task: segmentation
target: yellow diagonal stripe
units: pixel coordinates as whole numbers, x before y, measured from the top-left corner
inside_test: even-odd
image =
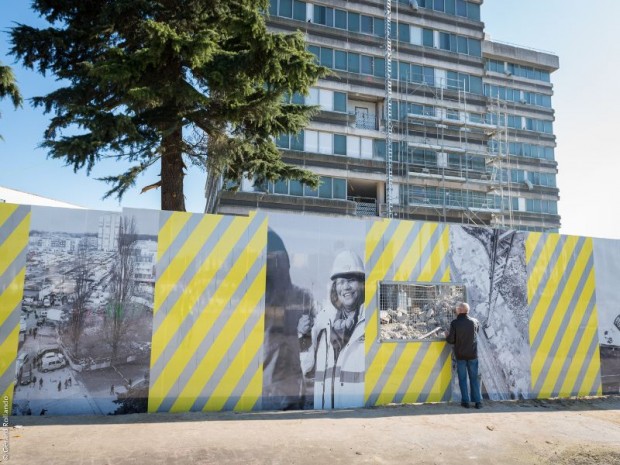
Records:
[[[168,297],[170,293],[176,286],[181,278],[200,251],[202,247],[209,239],[214,230],[221,220],[223,216],[205,215],[189,236],[163,273],[158,277],[154,303],[154,313],[157,313],[161,305]]]
[[[17,306],[22,299],[23,287],[26,270],[24,266],[17,275],[12,280],[2,294],[0,294],[0,326],[5,324],[6,320],[10,317],[11,313]]]
[[[218,242],[207,258],[202,264],[186,287],[183,293],[176,302],[152,336],[152,344],[151,367],[157,361],[163,351],[168,345],[189,312],[191,312],[203,292],[209,285],[216,274],[222,267],[229,254],[245,231],[249,223],[247,218],[236,218]]]
[[[227,363],[228,350],[241,330],[242,330],[251,313],[245,309],[257,307],[264,293],[265,279],[265,266],[254,281],[241,301],[236,310],[229,318],[214,342],[195,369],[191,377],[178,396],[171,409],[172,412],[179,412],[188,411],[194,403],[221,363]],[[244,372],[238,373],[236,370],[233,374],[241,376]],[[186,354],[190,357],[194,357],[194,352]],[[215,320],[209,326],[209,331]],[[235,386],[229,387],[231,391]]]
[[[443,395],[446,391],[451,383],[451,359],[449,355],[445,360],[439,374],[434,383],[427,399],[427,402],[439,402],[443,400]]]
[[[430,344],[427,352],[418,367],[416,373],[407,389],[403,399],[403,403],[412,403],[417,401],[428,378],[434,375],[433,369],[443,350],[445,343],[427,343]]]
[[[370,228],[366,236],[365,247],[365,260],[369,261],[375,251],[376,247],[380,244],[383,238],[386,231],[390,224],[390,220],[385,219],[387,220],[375,221]]]
[[[256,372],[235,406],[233,410],[236,411],[251,411],[262,394],[262,379],[263,365],[261,363]]]
[[[600,381],[600,357],[599,346],[596,346],[585,375],[581,386],[578,391],[578,396],[593,395],[602,395],[602,389]],[[594,388],[598,383],[598,388],[594,392]]]
[[[430,237],[428,237],[423,234],[424,228],[422,227],[413,241],[394,276],[394,281],[408,281],[411,274],[416,266],[418,266],[422,251],[423,251],[427,244]]]
[[[19,207],[19,205],[13,204],[5,204],[7,203],[0,205],[0,226],[2,226],[11,216]]]
[[[537,306],[532,311],[530,322],[530,342],[535,340],[543,322],[546,314],[550,310],[550,306],[564,274],[567,266],[576,246],[578,238],[573,236],[567,238],[556,263],[554,266],[542,291]],[[571,275],[574,279],[575,276],[579,277],[584,268],[586,263],[583,259],[584,254],[580,254],[580,260],[576,263]],[[569,288],[565,286],[569,293],[573,291],[575,287]],[[579,273],[575,273],[576,268],[580,269]],[[573,285],[577,282],[573,280]]]
[[[204,408],[203,411],[220,411],[228,400],[234,389],[248,368],[249,364],[253,359],[255,354],[261,349],[264,337],[264,325],[260,324],[256,324],[252,330],[247,336],[241,349],[214,390]]]
[[[185,225],[190,219],[192,217],[192,213],[180,212],[174,212],[168,219],[162,228],[160,229],[158,237],[158,261],[163,256]]]
[[[399,388],[410,369],[413,361],[420,348],[420,344],[412,343],[407,343],[404,349],[390,374],[386,383],[377,399],[375,405],[384,405],[392,402]],[[390,344],[395,346],[397,344]]]
[[[448,228],[445,227],[437,243],[433,249],[427,262],[424,266],[418,280],[421,281],[432,281],[439,268],[443,262],[448,250],[449,239],[448,235],[449,233]]]
[[[560,320],[556,327],[546,331],[544,342],[537,352],[544,354],[546,359],[556,336],[561,337],[561,341],[551,364],[546,374],[545,381],[541,388],[541,392],[547,392],[551,394],[560,374],[564,361],[569,354],[570,348],[575,338],[580,337],[583,330],[579,326],[584,314],[593,295],[594,289],[594,282],[592,272],[589,276],[583,291],[578,298],[573,313],[563,334],[558,334],[558,330],[562,319],[567,308],[562,305],[562,314],[556,316]],[[536,374],[533,365],[532,370],[532,380],[538,379],[540,371],[537,366]],[[569,295],[567,301],[573,296]],[[568,301],[564,304],[568,306]]]
[[[25,248],[28,242],[29,227],[30,221],[30,213],[29,213],[12,232],[2,244],[0,247],[0,275],[4,274],[8,268]]]
[[[532,254],[533,254],[542,236],[542,233],[532,232],[527,234],[525,243],[526,259],[526,263],[530,262],[532,258]]]
[[[528,301],[530,302],[533,300],[537,290],[544,275],[554,250],[559,240],[560,236],[557,234],[549,234],[547,239],[533,267],[532,267],[528,281]]]
[[[206,306],[200,313],[194,324],[191,332],[185,336],[181,343],[152,387],[149,399],[149,411],[156,411],[163,400],[174,384],[204,338],[196,335],[206,335],[209,331],[244,278],[249,265],[255,262],[258,257],[263,251],[266,245],[267,236],[266,231],[266,221],[264,221],[258,231],[251,240],[243,254],[235,263]],[[185,309],[182,307],[175,311],[180,313]],[[234,235],[228,232],[224,238]],[[194,378],[199,370],[195,370],[193,376]],[[261,291],[264,292],[264,280]],[[159,353],[164,350],[160,346]],[[155,350],[155,342],[152,349]],[[254,285],[259,281],[255,280]]]
[[[368,400],[369,396],[373,393],[377,383],[381,375],[388,364],[396,346],[392,343],[386,344],[379,344],[377,353],[371,363],[367,365],[365,376],[365,401]]]
[[[538,305],[533,314],[530,326],[531,339],[533,343],[539,330],[545,331],[532,361],[532,382],[536,383],[547,358],[562,322],[564,316],[570,305],[579,282],[585,271],[591,252],[584,244],[566,282],[555,308],[547,308],[545,313]],[[590,272],[582,292],[577,301],[577,306],[570,320],[571,325],[567,326],[564,336],[578,329],[574,327],[580,321],[594,288],[593,276]],[[546,306],[550,305],[558,289],[559,279],[554,283],[550,279],[545,290],[548,302]],[[553,312],[547,328],[541,328],[546,312]],[[563,271],[566,267],[566,263],[564,255],[557,263]],[[568,250],[572,253],[575,243],[567,242],[563,252]]]

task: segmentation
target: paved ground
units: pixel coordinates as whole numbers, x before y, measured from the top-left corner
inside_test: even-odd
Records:
[[[606,398],[565,401],[536,401],[487,404],[483,410],[466,410],[457,405],[435,404],[331,412],[315,411],[240,414],[234,413],[59,417],[11,417],[11,424],[23,425],[9,427],[9,464],[119,464],[301,464],[501,464],[620,465],[620,396]]]

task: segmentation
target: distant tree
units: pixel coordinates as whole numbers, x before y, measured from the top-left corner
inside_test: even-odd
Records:
[[[61,1],[33,0],[33,9],[52,24],[47,29],[39,29],[20,24],[11,30],[12,52],[26,67],[36,68],[43,74],[50,72],[68,84],[54,92],[33,99],[34,105],[54,114],[44,136],[44,144],[52,158],[63,159],[76,171],[85,167],[88,174],[99,160],[107,157],[130,162],[131,167],[121,174],[102,178],[112,185],[106,196],[114,195],[120,199],[146,169],[161,161],[161,179],[142,189],[161,188],[161,208],[169,210],[185,211],[183,184],[187,161],[211,171],[210,177],[237,180],[243,176],[256,177],[259,181],[294,178],[314,187],[318,187],[318,177],[310,172],[284,163],[273,140],[273,136],[298,133],[308,122],[316,108],[286,103],[284,96],[308,92],[311,85],[327,73],[305,49],[304,37],[299,33],[288,35],[269,33],[264,22],[269,0],[67,0]],[[203,132],[207,141],[205,150],[195,150],[187,137],[194,131]]]
[[[71,308],[70,318],[68,322],[69,335],[71,340],[74,357],[79,357],[79,347],[80,341],[84,328],[85,320],[88,312],[87,301],[90,297],[93,291],[92,280],[90,277],[93,267],[84,244],[79,247],[76,256],[75,267],[69,272],[72,278],[74,283],[73,302]]]
[[[10,67],[4,66],[0,63],[0,100],[7,97],[11,99],[15,108],[21,107],[23,100],[16,83],[15,77]],[[0,134],[0,140],[2,140],[2,136]]]

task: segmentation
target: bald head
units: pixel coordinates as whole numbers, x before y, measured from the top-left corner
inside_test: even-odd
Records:
[[[462,302],[458,304],[456,308],[458,314],[468,314],[470,309],[469,305],[467,303],[463,302]]]

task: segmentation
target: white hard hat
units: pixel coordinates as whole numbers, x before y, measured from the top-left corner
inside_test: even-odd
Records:
[[[357,254],[349,250],[346,250],[339,253],[335,258],[331,272],[331,279],[347,275],[359,275],[363,278],[365,277],[364,266],[362,261]]]

